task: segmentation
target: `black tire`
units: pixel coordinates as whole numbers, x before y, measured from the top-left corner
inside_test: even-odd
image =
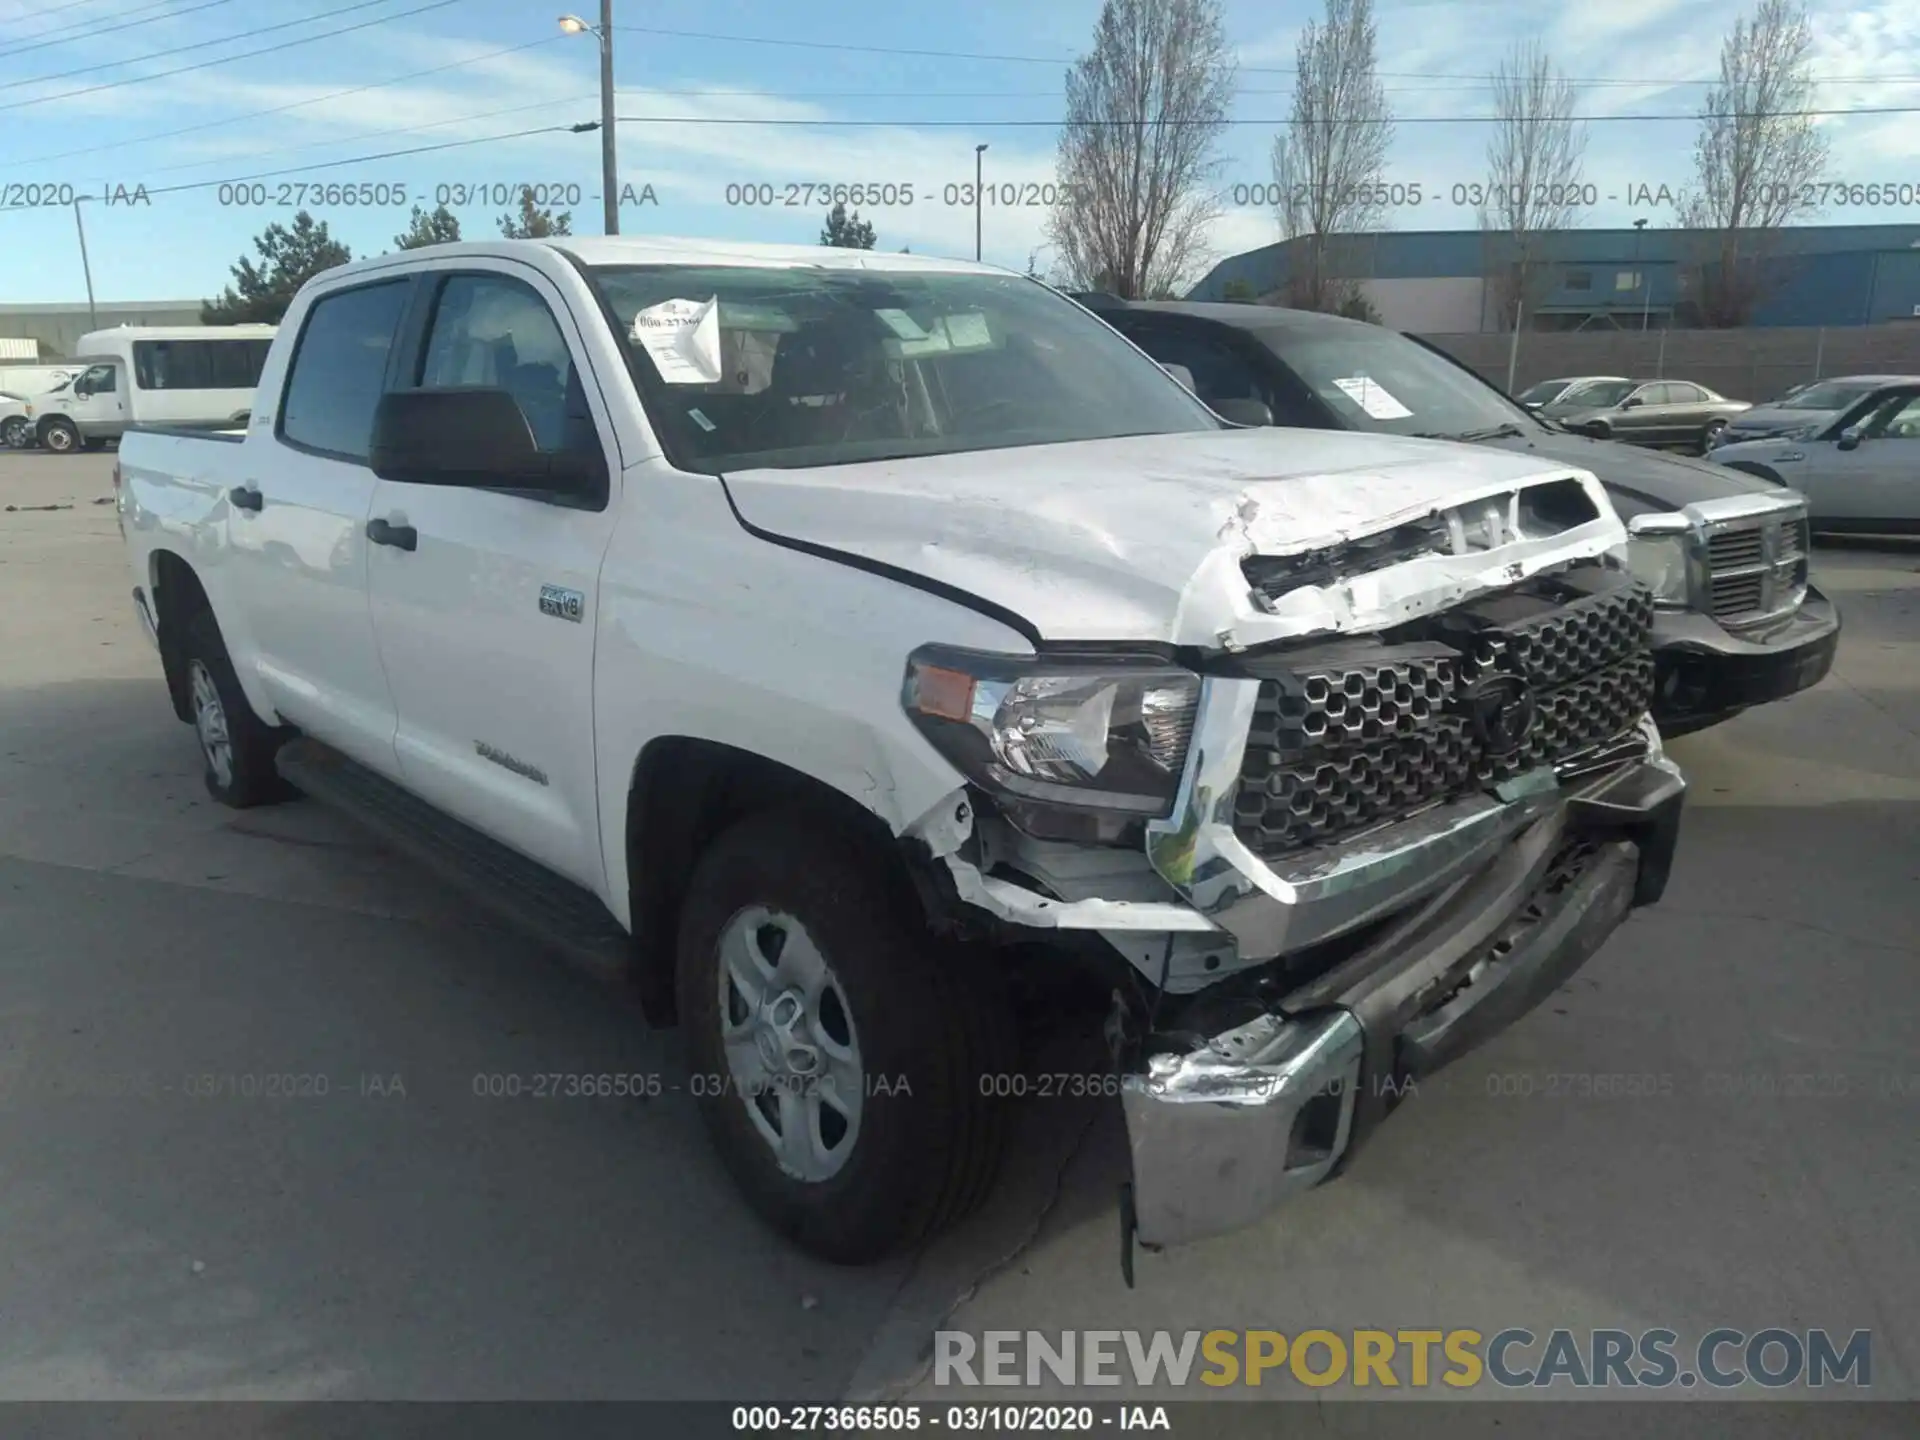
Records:
[[[202,756],[205,785],[214,799],[231,808],[242,809],[289,799],[296,793],[279,774],[273,761],[287,733],[260,720],[241,688],[211,610],[203,608],[195,612],[186,625],[180,659]],[[209,684],[227,742],[226,764],[219,763],[209,733],[209,722],[200,685]]]
[[[962,1218],[989,1194],[1003,1153],[1008,1101],[988,1094],[992,1077],[1013,1071],[1014,1034],[999,978],[986,957],[937,940],[929,933],[907,888],[892,882],[885,860],[829,818],[803,810],[753,814],[719,837],[700,858],[681,911],[676,970],[678,1009],[702,1116],[721,1158],[754,1209],[778,1232],[822,1258],[841,1264],[865,1264],[908,1249]],[[824,1178],[805,1180],[784,1171],[747,1108],[754,1103],[734,1087],[721,1040],[720,943],[731,922],[755,906],[798,921],[826,961],[849,1016],[867,1086],[853,1140],[840,1169]]]
[[[1727,427],[1727,420],[1715,420],[1707,424],[1703,429],[1699,444],[1700,448],[1700,453],[1703,457],[1710,452],[1717,438]]]
[[[4,424],[0,424],[0,444],[8,448],[19,449],[26,448],[32,431],[25,416],[13,416],[6,419]]]
[[[82,447],[82,438],[76,426],[69,420],[57,417],[42,421],[38,429],[38,437],[41,447],[53,453],[64,454],[77,453]]]

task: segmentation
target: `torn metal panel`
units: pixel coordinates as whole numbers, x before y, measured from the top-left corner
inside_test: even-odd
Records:
[[[1376,628],[1440,609],[1556,565],[1625,547],[1625,531],[1590,472],[1484,447],[1384,436],[1265,428],[1036,446],[943,455],[815,468],[731,472],[726,485],[744,521],[765,532],[926,577],[1023,616],[1045,639],[1154,642],[1243,649],[1271,641]],[[1359,569],[1270,602],[1259,595],[1241,565],[1250,556],[1302,556],[1424,522],[1447,529],[1448,549],[1374,570]],[[1570,486],[1591,499],[1590,518],[1555,526],[1530,511],[1526,497]],[[1498,543],[1475,548],[1474,537],[1488,535],[1487,504],[1500,527]]]

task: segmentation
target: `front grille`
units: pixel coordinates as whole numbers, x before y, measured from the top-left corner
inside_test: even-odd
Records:
[[[1707,607],[1715,619],[1730,625],[1753,624],[1795,609],[1800,602],[1807,584],[1810,541],[1807,518],[1790,512],[1778,512],[1768,515],[1719,523],[1709,530],[1706,543]]]
[[[1652,695],[1653,667],[1649,647],[1654,604],[1647,589],[1595,569],[1557,580],[1539,580],[1373,640],[1295,654],[1284,672],[1263,676],[1235,803],[1236,832],[1256,852],[1270,857],[1334,841],[1449,799],[1459,798],[1536,767],[1567,761],[1614,739],[1639,721]],[[1501,676],[1533,698],[1533,723],[1516,746],[1493,746],[1470,712],[1473,693]]]

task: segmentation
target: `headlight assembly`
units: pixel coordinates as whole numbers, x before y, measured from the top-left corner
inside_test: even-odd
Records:
[[[929,645],[909,659],[903,694],[904,709],[919,729],[966,777],[996,794],[1049,807],[1147,818],[1165,816],[1172,808],[1197,708],[1201,683],[1198,675],[1150,658],[1102,657],[1085,661],[1011,657]]]
[[[1690,526],[1682,515],[1639,515],[1629,521],[1629,567],[1635,578],[1652,589],[1657,604],[1673,607],[1686,607],[1692,599],[1688,549]]]

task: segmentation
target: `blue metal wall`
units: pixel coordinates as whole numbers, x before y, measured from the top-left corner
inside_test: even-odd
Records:
[[[1750,322],[1758,326],[1844,326],[1913,318],[1920,301],[1920,225],[1792,227],[1770,238],[1769,247],[1778,256],[1776,275]],[[1659,316],[1685,299],[1681,281],[1699,253],[1699,233],[1674,229],[1567,231],[1544,238],[1543,253],[1553,268],[1553,288],[1542,298],[1542,310],[1605,311],[1632,325],[1644,307]],[[1340,252],[1348,275],[1378,279],[1482,276],[1490,271],[1488,244],[1478,231],[1390,232],[1344,240]],[[1229,281],[1240,281],[1262,296],[1283,286],[1296,242],[1282,242],[1221,260],[1189,295],[1196,300],[1222,300]],[[1587,271],[1591,288],[1573,291],[1565,284],[1567,271]],[[1618,288],[1622,275],[1643,277],[1644,287]]]

